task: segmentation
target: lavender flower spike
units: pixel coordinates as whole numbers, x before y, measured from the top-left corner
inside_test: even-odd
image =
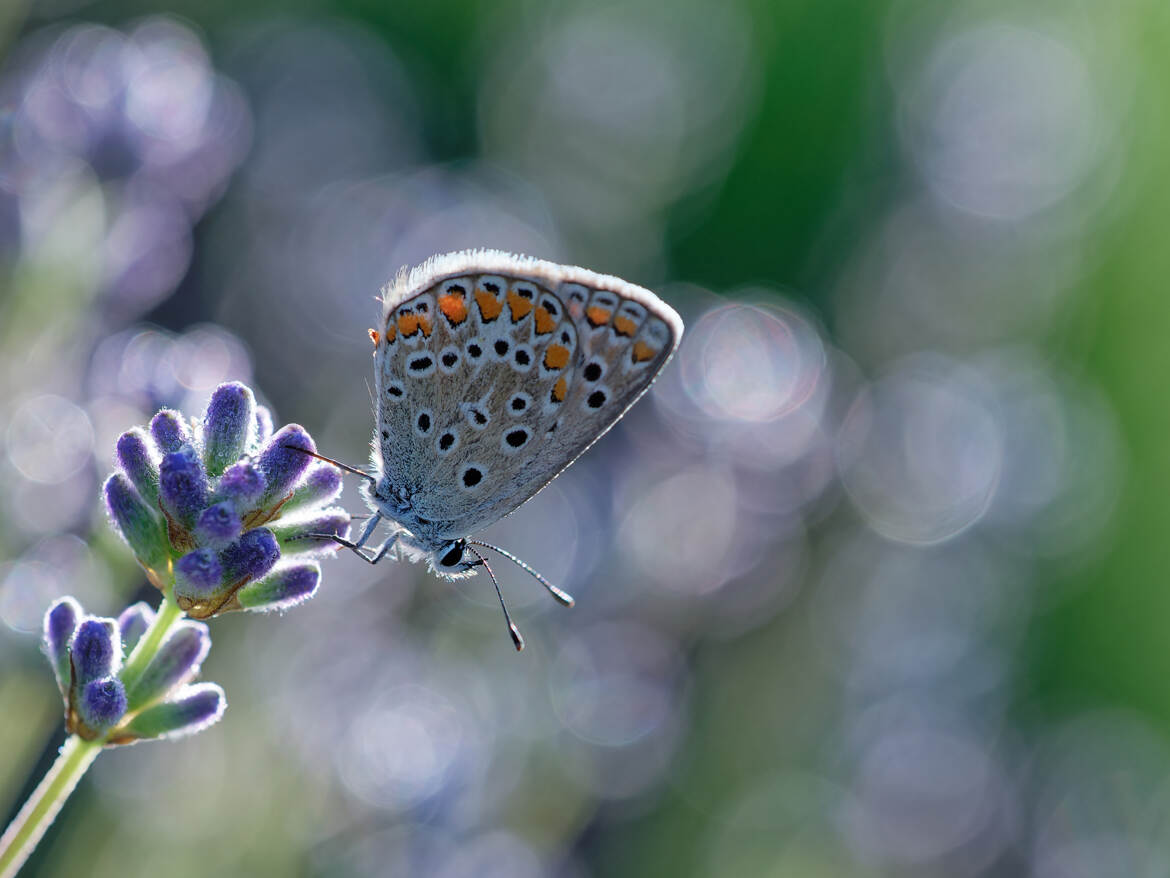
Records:
[[[176,452],[184,445],[191,443],[192,437],[181,415],[177,412],[163,408],[156,414],[150,424],[150,431],[156,445],[163,454]]]
[[[260,455],[258,464],[268,483],[264,499],[266,505],[281,501],[292,492],[314,459],[298,449],[316,452],[312,438],[304,428],[296,424],[291,424],[284,427],[274,435]]]
[[[224,571],[215,551],[211,549],[199,549],[189,552],[174,564],[175,578],[174,592],[182,607],[182,600],[202,601],[215,596],[225,584]]]
[[[255,401],[251,389],[238,382],[220,384],[212,394],[203,421],[203,459],[209,475],[214,478],[222,474],[229,465],[236,461],[245,453],[252,431],[255,427]]]
[[[69,644],[83,611],[79,603],[73,597],[65,597],[56,601],[45,614],[42,645],[46,656],[52,665],[62,696],[66,695],[70,681],[70,667]]]
[[[267,485],[263,475],[250,461],[243,460],[228,467],[220,479],[216,491],[216,497],[225,500],[229,500],[241,514],[258,506],[265,493]]]
[[[277,569],[266,577],[242,588],[235,597],[244,609],[263,612],[287,609],[313,597],[320,582],[321,570],[315,562]]]
[[[162,520],[145,502],[135,490],[128,478],[123,473],[115,473],[108,478],[103,489],[108,512],[118,531],[142,564],[149,569],[165,566],[169,551],[169,546]]]
[[[119,465],[146,504],[153,509],[158,505],[158,494],[159,474],[150,441],[145,432],[140,428],[133,428],[120,436],[116,444],[116,454]]]
[[[127,710],[127,697],[122,683],[117,677],[107,677],[90,681],[83,687],[77,699],[77,711],[83,727],[78,731],[83,738],[91,740],[101,736],[118,722]]]
[[[142,711],[130,722],[125,731],[125,740],[183,736],[197,732],[215,723],[222,715],[226,707],[226,698],[222,689],[216,684],[204,683],[183,687],[175,699],[157,704]]]
[[[77,684],[83,685],[91,681],[109,676],[117,671],[121,664],[121,645],[116,626],[112,619],[90,618],[83,621],[77,628],[70,645],[73,679]]]
[[[206,625],[195,622],[182,622],[173,629],[133,688],[128,694],[128,706],[130,710],[138,710],[169,695],[177,687],[188,682],[196,676],[211,646],[210,634]]]
[[[155,618],[155,612],[148,604],[140,601],[126,608],[117,618],[124,650],[127,654],[132,651],[143,634]]]
[[[173,520],[188,530],[193,526],[199,514],[207,504],[210,488],[202,465],[193,448],[187,445],[164,456],[160,468],[160,504]]]

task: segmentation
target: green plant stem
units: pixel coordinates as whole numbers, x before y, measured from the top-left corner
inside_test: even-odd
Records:
[[[0,878],[12,878],[24,863],[48,828],[75,787],[101,750],[101,741],[88,742],[73,734],[65,742],[56,761],[0,839]]]
[[[73,734],[65,742],[56,761],[0,839],[0,878],[12,878],[25,862],[104,745],[104,740],[86,741]],[[162,644],[168,631],[184,615],[168,594],[164,596],[155,619],[143,635],[127,660],[120,676],[128,691],[137,683]]]

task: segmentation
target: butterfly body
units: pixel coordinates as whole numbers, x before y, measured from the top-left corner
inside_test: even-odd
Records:
[[[372,446],[373,473],[362,489],[373,515],[351,549],[367,546],[381,520],[391,525],[391,535],[368,560],[375,562],[391,554],[428,562],[433,572],[449,578],[465,575],[484,562],[468,537],[512,512],[544,487],[608,430],[651,385],[680,342],[683,325],[676,312],[649,291],[612,276],[499,251],[479,250],[440,255],[397,277],[383,289],[383,313],[379,328],[370,330],[375,360],[375,428]],[[565,596],[524,565],[556,594]]]

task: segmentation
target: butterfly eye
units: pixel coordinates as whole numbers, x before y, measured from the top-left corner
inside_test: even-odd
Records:
[[[463,546],[457,542],[440,560],[440,564],[445,567],[452,567],[458,564],[462,558],[463,554]]]

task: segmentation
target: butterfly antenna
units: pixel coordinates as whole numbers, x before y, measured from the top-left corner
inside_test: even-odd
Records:
[[[307,455],[331,464],[345,471],[360,476],[368,481],[375,486],[377,481],[375,477],[364,471],[309,450],[295,445],[285,445],[284,447],[301,452]]]
[[[485,558],[474,549],[470,549],[479,560],[477,565],[482,565],[487,572],[492,582],[509,629],[509,633],[517,651],[521,651],[524,647],[524,641],[517,627],[512,620],[505,603],[497,581]]]
[[[553,598],[566,607],[573,607],[575,603],[574,598],[563,590],[555,586],[528,564],[508,551],[494,545],[476,540],[468,540],[467,542],[492,550],[511,561],[531,575],[548,591]]]

